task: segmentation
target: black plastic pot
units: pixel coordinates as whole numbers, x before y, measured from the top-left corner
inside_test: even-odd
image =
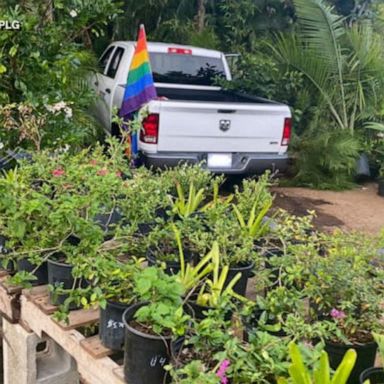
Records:
[[[98,224],[105,233],[107,233],[112,229],[113,225],[118,223],[122,218],[121,214],[119,213],[117,209],[115,209],[111,212],[101,214],[97,214],[94,218],[94,222]]]
[[[241,296],[245,296],[246,294],[248,279],[252,276],[252,272],[254,267],[254,263],[252,262],[250,263],[244,264],[234,267],[229,268],[228,273],[226,280],[224,284],[224,287],[228,286],[228,285],[231,281],[239,272],[241,273],[241,277],[235,285],[234,284],[233,291]]]
[[[157,217],[158,217],[166,221],[169,219],[169,216],[167,212],[167,209],[165,208],[160,207],[160,208],[155,209],[154,216]]]
[[[139,223],[138,226],[138,233],[143,236],[147,236],[153,230],[156,225],[156,223]]]
[[[74,235],[70,235],[67,240],[70,245],[76,246],[80,244],[81,240],[80,238]]]
[[[176,261],[166,261],[165,264],[166,266],[164,272],[168,275],[174,275],[180,272],[181,268],[180,262]],[[155,254],[156,250],[149,248],[147,251],[147,255],[146,255],[148,263],[148,266],[158,266],[162,264],[162,262],[158,260],[157,259]],[[189,251],[188,250],[184,250],[184,254],[185,262],[189,263],[193,262],[194,255]]]
[[[120,303],[108,301],[105,309],[100,309],[100,317],[99,332],[99,336],[103,345],[108,348],[114,350],[119,351],[123,350],[125,329],[122,319],[124,311],[130,306],[127,304]]]
[[[62,262],[52,260],[48,260],[48,283],[53,286],[60,286],[64,289],[69,290],[78,288],[82,288],[86,287],[88,283],[83,280],[79,280],[75,281],[74,277],[72,275],[73,266]],[[69,296],[67,293],[59,294],[54,295],[51,291],[49,297],[51,305],[62,305]],[[69,309],[72,310],[79,308],[74,302],[69,305]]]
[[[348,380],[347,384],[359,384],[359,379],[362,372],[369,368],[373,366],[375,361],[377,348],[377,344],[374,342],[359,345],[357,344],[352,344],[348,345],[342,344],[337,344],[326,342],[325,346],[325,350],[329,356],[330,365],[333,369],[337,369],[343,358],[348,349],[352,348],[356,350],[357,354],[357,357],[355,365]]]
[[[127,308],[123,315],[123,322],[125,326],[124,363],[124,376],[127,383],[134,384],[163,384],[166,374],[164,367],[170,361],[171,341],[171,336],[163,337],[146,334],[137,330],[130,325],[136,311],[147,303],[138,303]]]
[[[384,384],[384,370],[383,368],[371,367],[362,372],[360,376],[360,384],[364,384],[367,380],[369,380],[369,384]]]
[[[384,179],[379,179],[378,184],[378,194],[379,196],[383,196],[384,198]]]
[[[25,258],[17,260],[17,271],[33,272],[33,274],[36,278],[36,280],[31,281],[32,286],[44,285],[48,283],[48,279],[47,262],[44,262],[39,266],[36,265],[31,263],[27,258]]]

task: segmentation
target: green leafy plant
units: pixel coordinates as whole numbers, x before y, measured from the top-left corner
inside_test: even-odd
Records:
[[[292,362],[289,369],[290,380],[282,378],[278,378],[278,384],[286,384],[290,383],[297,384],[346,384],[355,363],[357,356],[356,351],[352,349],[348,350],[333,376],[331,377],[329,362],[327,353],[323,351],[320,358],[319,365],[311,374],[304,364],[302,356],[299,349],[295,343],[291,343],[289,347],[290,355]]]
[[[178,278],[183,287],[186,292],[188,292],[197,288],[205,277],[213,270],[212,255],[213,254],[209,253],[205,256],[194,266],[190,263],[185,261],[184,253],[181,240],[180,232],[174,226],[175,235],[179,250],[180,270],[178,274]]]
[[[85,45],[89,46],[92,36],[103,34],[107,20],[116,16],[119,11],[117,4],[113,4],[108,0],[97,0],[91,8],[90,3],[77,3],[76,7],[68,2],[61,1],[51,8],[44,3],[28,2],[15,5],[8,2],[0,11],[2,20],[18,20],[23,27],[16,33],[10,30],[0,36],[1,45],[7,54],[1,56],[0,69],[0,120],[3,128],[0,133],[0,140],[6,147],[11,149],[20,145],[24,147],[38,149],[71,146],[74,152],[83,146],[94,142],[98,135],[95,122],[88,113],[89,107],[95,100],[95,96],[85,81],[90,70],[96,68],[95,58],[90,50],[85,49]]]
[[[272,201],[268,202],[257,214],[256,209],[258,205],[258,201],[255,201],[253,206],[249,217],[247,221],[242,215],[236,205],[232,205],[234,211],[237,219],[241,227],[242,228],[247,230],[249,234],[253,239],[257,239],[263,236],[267,233],[269,229],[270,221],[268,220],[263,220],[270,209],[272,205]]]
[[[235,275],[232,280],[228,283],[226,287],[224,285],[226,281],[228,274],[229,266],[223,266],[220,272],[220,254],[218,242],[214,242],[210,251],[209,255],[212,261],[213,266],[213,270],[212,279],[207,279],[204,283],[199,292],[196,301],[198,305],[205,306],[214,307],[214,308],[218,306],[222,296],[228,295],[234,295],[233,288],[238,281],[242,277],[240,272]]]
[[[189,185],[189,191],[188,198],[185,197],[185,194],[180,183],[177,183],[176,187],[177,193],[177,199],[173,203],[173,212],[184,218],[188,217],[192,214],[196,212],[198,208],[204,199],[204,187],[197,191],[196,192],[193,182]]]
[[[168,276],[160,269],[153,267],[149,267],[135,274],[134,281],[134,292],[141,302],[148,303],[138,309],[134,316],[135,320],[149,332],[158,335],[164,335],[165,332],[170,333],[176,336],[182,336],[185,332],[189,316],[184,313],[181,297],[183,293],[183,287],[177,280],[177,276]]]
[[[131,258],[124,262],[119,261],[115,254],[110,252],[103,252],[95,257],[92,264],[86,266],[81,272],[91,284],[92,290],[89,296],[89,303],[84,303],[92,305],[98,304],[101,308],[105,308],[107,300],[118,303],[130,304],[136,301],[136,297],[134,293],[134,283],[133,276],[141,270],[144,259]]]
[[[287,357],[288,351],[287,345],[288,343],[287,339],[274,336],[266,332],[259,331],[250,335],[249,342],[242,342],[236,338],[232,338],[226,342],[225,349],[226,357],[230,363],[228,371],[226,376],[231,382],[268,384],[274,382],[274,378],[278,376],[285,375],[288,369]]]
[[[381,361],[384,362],[384,335],[373,332],[373,336],[375,341],[378,345],[379,353],[380,353]]]
[[[178,370],[173,375],[173,382],[179,384],[218,384],[220,379],[218,377],[215,372],[209,371],[203,362],[199,360],[194,360]]]
[[[351,343],[358,342],[363,343],[372,341],[372,333],[380,329],[380,321],[382,314],[379,298],[382,294],[382,284],[380,276],[376,274],[372,261],[376,255],[375,240],[356,234],[346,234],[334,232],[331,236],[323,235],[323,248],[326,255],[314,257],[311,262],[311,266],[313,273],[309,275],[303,294],[311,299],[312,305],[311,317],[315,320],[319,319],[331,321],[336,324],[340,334],[327,334],[328,338],[345,343]]]

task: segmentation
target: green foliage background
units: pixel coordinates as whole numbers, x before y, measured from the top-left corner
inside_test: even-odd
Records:
[[[97,124],[87,112],[95,97],[86,84],[87,73],[95,69],[96,59],[111,41],[136,39],[137,26],[144,23],[150,40],[187,44],[217,49],[241,55],[230,60],[235,80],[222,86],[284,102],[291,106],[294,120],[294,131],[291,152],[296,164],[295,183],[326,188],[343,188],[351,185],[356,160],[361,152],[375,153],[371,160],[376,167],[383,167],[384,159],[376,154],[384,153],[383,140],[377,139],[376,132],[365,128],[366,123],[376,122],[381,123],[384,112],[382,78],[378,74],[384,72],[381,36],[384,29],[384,6],[380,0],[142,0],[43,0],[38,2],[30,0],[0,0],[0,20],[19,20],[22,24],[22,31],[0,31],[0,122],[4,128],[0,132],[0,141],[11,147],[20,145],[33,148],[62,146],[68,144],[75,148],[91,144],[99,138]],[[303,21],[307,11],[310,16],[314,9],[323,9],[326,15],[310,25]],[[62,110],[56,113],[47,113],[47,108],[61,102],[71,109],[71,117]],[[329,94],[332,104],[343,118],[343,124],[338,121],[324,94]],[[309,75],[324,81],[321,91],[315,87]],[[334,58],[340,66],[335,73]],[[342,73],[342,82],[335,80]],[[34,116],[29,125],[24,123]],[[321,50],[323,44],[330,49]],[[344,124],[348,129],[339,128]]]

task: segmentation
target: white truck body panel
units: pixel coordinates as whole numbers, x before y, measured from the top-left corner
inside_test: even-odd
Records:
[[[155,159],[153,166],[160,158],[159,165],[167,165],[166,158],[170,159],[169,165],[174,165],[178,157],[182,160],[192,160],[196,162],[207,158],[208,154],[220,153],[237,154],[248,154],[240,159],[242,164],[256,163],[260,159],[264,159],[261,169],[276,157],[276,162],[282,164],[286,162],[287,145],[282,145],[284,120],[291,117],[290,109],[285,105],[262,100],[253,102],[223,101],[185,100],[181,97],[150,101],[148,105],[149,113],[159,113],[158,143],[150,144],[139,141],[139,149],[143,155]],[[111,133],[112,107],[120,108],[130,65],[134,52],[135,42],[116,42],[110,47],[111,53],[102,73],[98,73],[92,80],[92,85],[100,95],[95,112],[106,132]],[[226,79],[231,81],[231,74],[224,54],[217,51],[193,47],[162,43],[148,43],[148,52],[168,54],[169,47],[191,50],[193,56],[221,59]],[[208,85],[162,83],[155,83],[155,88],[189,92],[222,92],[220,87]],[[114,55],[119,48],[122,53],[115,73],[113,73]],[[233,173],[245,173],[248,169],[242,167],[233,169]],[[225,131],[220,128],[227,120],[230,128]]]

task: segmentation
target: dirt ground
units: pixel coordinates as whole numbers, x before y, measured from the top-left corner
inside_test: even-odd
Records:
[[[377,183],[368,183],[357,187],[353,190],[337,192],[333,191],[323,191],[304,188],[276,187],[272,190],[275,194],[275,205],[282,208],[295,215],[302,216],[306,214],[308,209],[316,211],[317,216],[314,221],[315,226],[319,229],[324,230],[331,230],[336,227],[348,230],[358,230],[373,234],[377,233],[384,228],[384,197],[380,197],[377,193]]]

